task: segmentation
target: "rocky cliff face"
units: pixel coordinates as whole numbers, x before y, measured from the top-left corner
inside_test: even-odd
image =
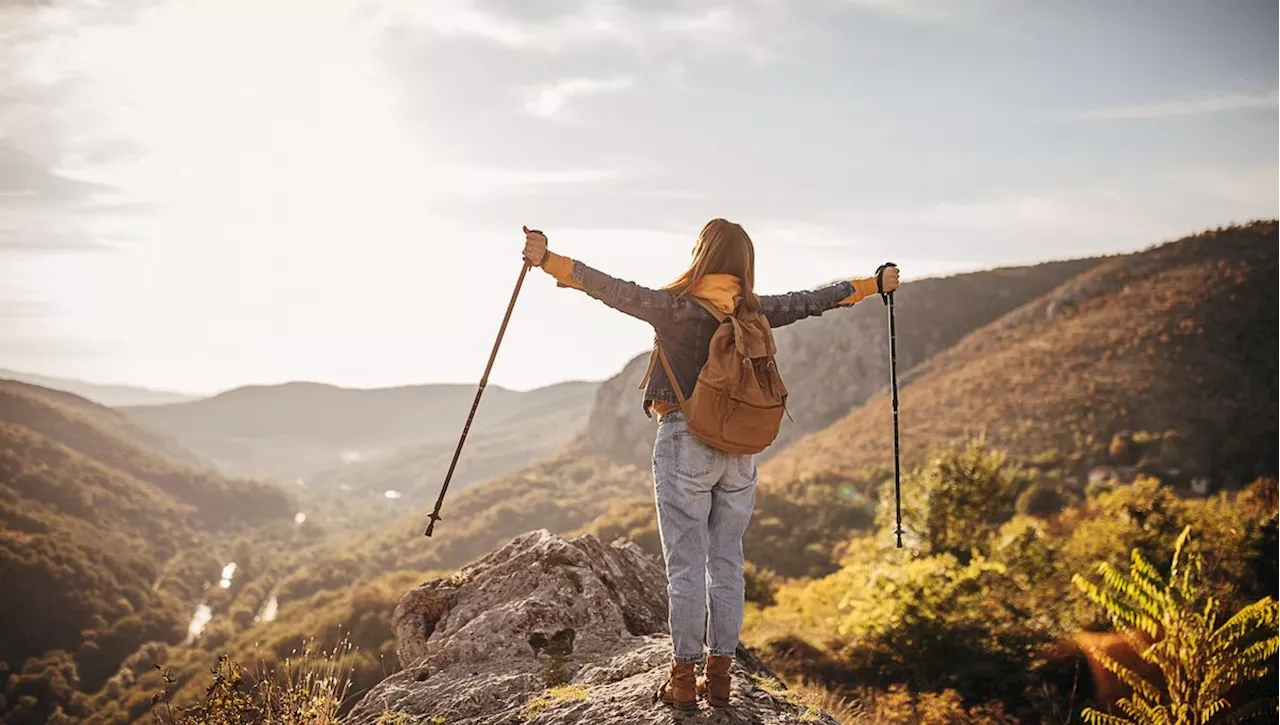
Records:
[[[887,310],[877,297],[845,310],[833,310],[776,330],[779,367],[790,393],[788,407],[792,420],[784,419],[777,441],[759,458],[762,462],[806,434],[823,429],[889,386]],[[904,285],[895,299],[900,385],[911,368],[959,342],[966,335],[1042,296],[1098,263],[1096,258],[986,271],[918,281]],[[631,360],[621,372],[600,386],[582,441],[584,449],[648,469],[656,427],[640,412],[641,391],[637,390],[648,361],[648,352]]]
[[[542,530],[525,534],[446,579],[432,580],[408,592],[395,610],[392,621],[402,670],[374,687],[345,719],[347,725],[421,724],[426,725],[506,725],[517,723],[620,725],[686,721],[729,724],[836,723],[828,715],[805,708],[775,686],[760,687],[773,673],[741,647],[733,672],[732,708],[716,710],[704,704],[699,712],[683,715],[657,702],[655,696],[668,671],[670,646],[666,620],[665,576],[661,567],[630,542],[604,543],[590,535],[568,541]]]

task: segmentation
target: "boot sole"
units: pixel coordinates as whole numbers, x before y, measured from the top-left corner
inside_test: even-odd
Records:
[[[729,707],[730,703],[729,699],[722,700],[711,696],[707,690],[704,683],[697,688],[698,696],[706,701],[711,706],[719,708]]]
[[[659,688],[657,695],[657,701],[662,704],[682,711],[697,711],[699,707],[696,696],[693,701],[686,703],[682,703],[678,701],[664,697],[662,694],[662,688]]]
[[[680,702],[659,697],[659,702],[673,708],[684,711],[690,711],[697,710],[700,709],[696,700],[688,703],[680,703]]]

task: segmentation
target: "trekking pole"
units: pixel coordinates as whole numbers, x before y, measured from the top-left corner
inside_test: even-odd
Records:
[[[896,347],[896,330],[894,308],[894,295],[892,291],[888,293],[883,292],[883,271],[888,267],[898,266],[890,261],[878,267],[876,274],[877,285],[888,312],[893,422],[894,459],[895,530],[896,540],[896,548],[902,548],[902,523],[900,485],[900,444],[899,421],[899,404],[897,380]]]
[[[441,520],[439,513],[463,446],[471,425],[490,373],[526,274],[530,268],[530,264],[526,261],[521,270],[484,372],[479,384],[477,392],[464,426],[457,446],[433,511],[430,515],[428,524],[424,532],[425,537],[430,537],[437,521]]]

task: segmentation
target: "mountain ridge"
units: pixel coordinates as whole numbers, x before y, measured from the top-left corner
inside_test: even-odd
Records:
[[[108,407],[186,402],[197,399],[199,396],[173,391],[155,389],[133,385],[97,383],[0,368],[0,379],[9,379],[37,386],[71,393]]]
[[[909,460],[916,460],[933,444],[957,438],[970,422],[1000,422],[1016,418],[1008,403],[1037,407],[1033,376],[1069,392],[1078,388],[1099,402],[1126,401],[1114,411],[1085,410],[1083,421],[1095,426],[1093,450],[1109,444],[1114,434],[1150,430],[1189,414],[1197,421],[1181,437],[1192,440],[1210,435],[1210,426],[1247,428],[1243,420],[1214,415],[1215,409],[1253,410],[1276,401],[1274,350],[1248,346],[1276,338],[1275,289],[1276,221],[1269,221],[1205,232],[1110,260],[924,362],[900,389],[902,416],[904,444],[910,444]],[[823,470],[835,475],[852,474],[873,439],[879,440],[876,458],[882,464],[889,444],[887,398],[882,394],[867,406],[793,447],[765,466],[762,473],[772,479],[794,479],[817,457],[835,462]],[[1053,428],[1027,425],[1024,417],[1017,430],[1005,425],[994,440],[1025,456],[1041,452],[1051,436],[1029,443],[1026,432]],[[994,379],[1012,391],[999,411],[974,412],[965,402],[998,398],[979,394]],[[1182,413],[1162,415],[1127,409],[1140,399],[1151,407],[1175,397],[1197,401]],[[1068,375],[1055,377],[1050,371],[1070,351]],[[1106,363],[1106,375],[1084,375],[1099,363]],[[1033,419],[1054,420],[1048,409],[1040,409]],[[926,387],[946,404],[922,398]],[[994,370],[988,363],[997,357],[1008,371]],[[1218,458],[1212,443],[1199,452]],[[1231,381],[1256,386],[1240,392]],[[1227,295],[1225,301],[1210,292],[1216,286]],[[1213,384],[1213,395],[1202,395],[1204,384]],[[1143,309],[1143,314],[1123,315],[1125,309]],[[1193,378],[1190,385],[1178,386],[1187,375]],[[1163,382],[1158,394],[1152,380]],[[1050,338],[1060,328],[1061,338]]]
[[[433,384],[362,389],[341,387],[323,383],[301,381],[269,386],[245,386],[205,399],[169,405],[122,408],[123,412],[156,429],[164,431],[230,473],[293,482],[345,464],[400,454],[404,449],[449,439],[456,441],[475,395],[476,387],[462,384]],[[597,384],[572,380],[543,388],[520,392],[489,385],[472,425],[476,435],[506,427],[523,418],[534,420],[554,404],[576,410],[589,404]]]

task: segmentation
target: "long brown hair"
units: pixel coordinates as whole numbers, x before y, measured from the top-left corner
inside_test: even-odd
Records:
[[[728,274],[737,277],[741,285],[739,310],[749,312],[759,312],[759,301],[754,292],[754,248],[751,239],[741,226],[721,218],[715,218],[705,224],[698,236],[690,266],[674,281],[664,288],[680,296],[689,293],[700,279],[710,274]]]

